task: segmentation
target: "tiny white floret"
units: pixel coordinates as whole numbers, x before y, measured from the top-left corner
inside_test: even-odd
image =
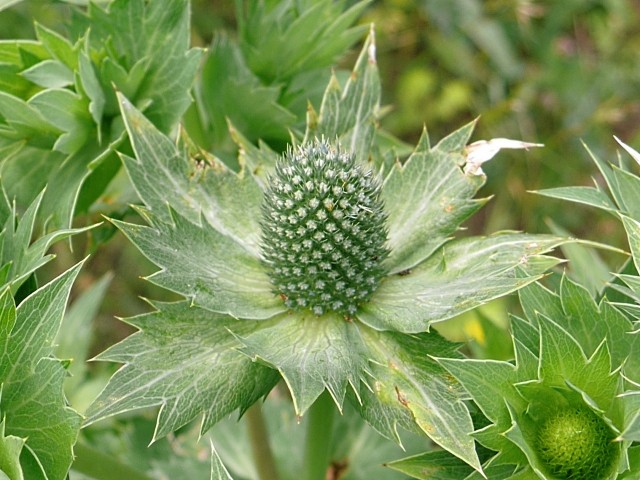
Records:
[[[464,173],[468,175],[475,175],[480,176],[484,175],[481,165],[490,160],[503,148],[510,149],[528,149],[534,147],[540,147],[545,146],[542,144],[525,142],[503,138],[496,138],[496,139],[476,141],[468,145],[465,150],[466,158],[466,162],[464,166]]]

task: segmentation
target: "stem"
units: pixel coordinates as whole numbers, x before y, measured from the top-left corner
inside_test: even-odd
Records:
[[[307,428],[305,444],[303,475],[303,480],[325,480],[327,469],[329,465],[331,452],[331,444],[333,429],[333,421],[336,406],[328,392],[324,391],[321,395],[309,409],[307,419]]]
[[[278,476],[275,461],[270,447],[269,438],[264,418],[262,414],[260,403],[256,402],[247,410],[246,415],[248,430],[252,452],[259,479],[262,480],[277,480]]]
[[[72,465],[73,470],[91,477],[97,480],[119,480],[123,479],[132,480],[153,480],[152,478],[128,465],[121,463],[112,456],[106,454],[79,441],[74,447],[74,453],[76,457]]]

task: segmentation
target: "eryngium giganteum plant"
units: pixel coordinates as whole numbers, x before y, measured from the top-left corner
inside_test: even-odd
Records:
[[[150,277],[153,282],[186,297],[186,302],[154,303],[155,312],[126,320],[141,331],[103,353],[99,358],[124,363],[89,411],[89,423],[116,413],[161,404],[155,436],[163,436],[203,413],[203,431],[234,410],[244,411],[283,378],[291,393],[295,413],[302,416],[325,389],[341,410],[346,397],[381,434],[398,439],[397,426],[424,433],[475,468],[481,469],[470,433],[474,428],[459,385],[431,357],[458,356],[455,346],[429,330],[430,326],[529,284],[558,261],[543,254],[561,242],[557,237],[508,233],[451,240],[460,225],[486,201],[472,198],[485,181],[478,166],[489,157],[481,143],[466,147],[474,125],[467,125],[431,147],[426,132],[406,162],[387,162],[393,156],[378,145],[376,129],[380,90],[372,34],[366,43],[348,82],[342,87],[335,77],[329,83],[319,112],[310,110],[305,138],[280,156],[263,145],[257,148],[230,127],[240,149],[240,172],[232,171],[214,157],[191,158],[185,141],[175,142],[157,130],[124,96],[120,103],[136,158],[122,158],[144,206],[137,209],[149,226],[113,221],[118,227],[161,270]],[[495,151],[507,143],[486,143]]]
[[[632,322],[620,311],[605,301],[596,304],[585,289],[564,277],[557,295],[536,283],[521,290],[519,295],[527,318],[512,317],[512,327],[515,362],[466,359],[439,359],[440,363],[461,382],[486,419],[483,427],[473,433],[478,442],[493,452],[485,465],[488,478],[507,478],[490,472],[498,472],[500,467],[511,466],[513,478],[538,478],[548,480],[600,480],[622,478],[638,478],[640,467],[634,459],[639,451],[631,443],[637,439],[638,385],[640,378],[640,338],[635,334]]]

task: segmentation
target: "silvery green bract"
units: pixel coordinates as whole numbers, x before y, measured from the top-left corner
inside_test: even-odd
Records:
[[[143,206],[137,209],[148,225],[114,221],[117,226],[160,270],[148,279],[186,298],[181,302],[152,304],[156,311],[126,320],[140,331],[100,355],[97,359],[124,363],[88,412],[88,424],[112,415],[143,407],[160,406],[155,437],[163,436],[202,415],[202,432],[236,409],[242,413],[283,378],[291,393],[296,415],[303,415],[325,389],[341,410],[346,398],[374,428],[384,435],[399,440],[397,426],[421,432],[477,470],[482,470],[471,435],[473,424],[459,384],[432,357],[457,357],[457,347],[430,330],[430,326],[531,283],[559,261],[544,254],[563,241],[558,237],[505,232],[486,237],[451,239],[462,223],[486,202],[473,198],[486,177],[464,173],[466,147],[474,125],[469,124],[432,146],[426,132],[408,159],[383,169],[394,154],[381,149],[376,128],[380,93],[372,32],[348,81],[342,86],[335,77],[330,80],[319,111],[309,110],[306,138],[293,141],[303,147],[321,137],[342,149],[379,176],[388,232],[383,276],[374,292],[347,318],[330,310],[318,316],[309,310],[290,310],[271,282],[261,251],[261,229],[263,197],[280,156],[265,146],[256,147],[231,125],[231,133],[240,148],[240,172],[233,171],[216,159],[200,152],[199,159],[191,158],[187,141],[174,142],[155,128],[122,94],[119,102],[136,157],[121,156]]]

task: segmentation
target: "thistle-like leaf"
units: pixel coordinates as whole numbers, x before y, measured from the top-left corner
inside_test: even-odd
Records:
[[[0,236],[0,287],[10,285],[13,292],[17,291],[20,286],[39,268],[51,260],[53,256],[47,253],[49,247],[55,243],[72,235],[86,231],[93,227],[74,229],[67,229],[55,231],[38,238],[34,242],[32,239],[36,225],[36,219],[45,192],[41,192],[18,221],[15,205],[9,210],[4,218],[0,216],[0,224],[2,228]],[[2,190],[2,200],[7,201]]]
[[[0,410],[4,419],[5,432],[9,435],[23,439],[26,447],[21,450],[20,461],[25,478],[61,480],[65,478],[73,458],[72,447],[76,440],[81,421],[80,415],[68,406],[62,391],[62,385],[66,372],[60,360],[52,357],[53,342],[60,325],[71,286],[81,265],[77,265],[29,296],[16,308],[9,290],[5,289],[0,297],[0,349],[3,353],[0,357],[0,383],[1,387]],[[13,446],[17,446],[17,441],[12,441]]]
[[[485,237],[473,237],[459,240],[447,244],[425,261],[416,267],[385,278],[369,303],[363,305],[358,316],[363,322],[376,329],[386,329],[412,333],[428,330],[430,324],[447,319],[476,307],[490,300],[512,292],[540,278],[543,273],[558,263],[558,259],[543,255],[567,240],[560,237],[511,233],[506,232]]]
[[[158,311],[127,319],[129,323],[140,331],[99,355],[96,359],[124,363],[123,367],[112,378],[107,386],[87,411],[86,425],[119,413],[152,406],[161,406],[154,435],[155,441],[200,416],[203,417],[201,431],[205,432],[220,419],[236,410],[242,413],[257,400],[268,393],[279,378],[277,372],[254,362],[236,350],[241,345],[229,331],[231,327],[241,336],[262,328],[257,322],[242,322],[192,306],[187,302],[153,304]]]
[[[369,350],[373,378],[370,389],[363,391],[363,396],[351,402],[369,423],[386,437],[400,441],[398,427],[424,433],[435,442],[477,470],[482,469],[473,447],[473,440],[470,435],[473,430],[473,425],[468,411],[463,402],[464,394],[457,383],[429,356],[458,357],[457,345],[446,341],[436,333],[409,335],[377,331],[363,327],[363,338]]]

